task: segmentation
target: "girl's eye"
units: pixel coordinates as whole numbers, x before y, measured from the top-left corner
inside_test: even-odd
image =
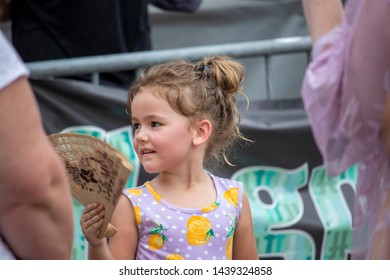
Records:
[[[160,123],[156,122],[152,122],[151,125],[152,127],[156,127],[160,126]]]
[[[135,130],[139,129],[141,126],[141,125],[137,123],[134,123],[132,124]]]

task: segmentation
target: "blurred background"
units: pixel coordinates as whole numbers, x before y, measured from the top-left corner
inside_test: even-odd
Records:
[[[154,49],[164,49],[194,46],[202,46],[271,39],[295,36],[307,36],[307,31],[300,0],[204,0],[199,11],[192,15],[169,13],[151,7],[150,11],[152,28],[152,40]],[[273,57],[270,62],[271,99],[296,98],[300,96],[300,84],[307,62],[305,54],[290,54]],[[246,93],[253,99],[266,99],[264,65],[264,58],[251,57],[240,60],[245,64],[247,71]]]
[[[149,5],[149,12],[151,28],[152,49],[157,50],[235,43],[298,36],[308,36],[300,0],[203,0],[200,9],[193,14],[168,11]],[[303,53],[297,54],[285,54],[271,57],[269,63],[270,92],[266,93],[266,79],[264,57],[254,57],[238,59],[247,67],[247,79],[245,83],[245,90],[250,99],[254,100],[270,98],[275,99],[292,99],[299,98],[300,84],[307,61],[307,55]],[[11,22],[0,23],[0,29],[11,39]]]

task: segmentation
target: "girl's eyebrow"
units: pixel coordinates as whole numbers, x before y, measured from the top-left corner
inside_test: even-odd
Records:
[[[144,120],[159,119],[166,119],[163,117],[155,114],[152,114],[148,115],[143,118]],[[139,120],[135,117],[131,117],[131,121],[137,121]]]

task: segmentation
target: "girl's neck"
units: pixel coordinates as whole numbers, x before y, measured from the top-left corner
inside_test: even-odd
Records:
[[[202,185],[210,181],[210,176],[203,170],[196,172],[190,172],[183,174],[164,172],[160,173],[160,174],[150,182],[158,188],[165,188],[165,186],[169,186],[169,189],[188,190],[194,188],[198,185]]]
[[[151,181],[152,188],[165,200],[171,204],[186,208],[201,208],[210,206],[218,198],[212,178],[203,170],[199,173],[195,174],[189,174],[186,176],[181,176],[165,173],[161,174]]]

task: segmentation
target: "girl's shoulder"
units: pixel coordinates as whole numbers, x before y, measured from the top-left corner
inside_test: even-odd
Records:
[[[236,188],[238,188],[241,192],[243,187],[243,186],[242,182],[236,181],[232,179],[220,177],[216,176],[217,175],[210,174],[210,175],[213,180],[213,181],[217,188],[227,189]]]
[[[135,197],[139,196],[143,194],[146,187],[145,188],[145,184],[140,186],[128,188],[123,190],[123,193],[127,196],[131,198],[131,197]]]
[[[231,204],[241,209],[242,205],[243,190],[243,186],[242,182],[236,181],[228,178],[224,178],[220,177],[210,174],[211,178],[212,178],[215,185],[215,187],[218,193]]]
[[[143,185],[135,187],[130,188],[123,190],[124,195],[131,201],[134,202],[134,201],[138,203],[138,202],[145,201],[151,202],[154,200],[160,202],[162,198],[159,195],[152,187],[149,181],[148,181],[143,184]]]

